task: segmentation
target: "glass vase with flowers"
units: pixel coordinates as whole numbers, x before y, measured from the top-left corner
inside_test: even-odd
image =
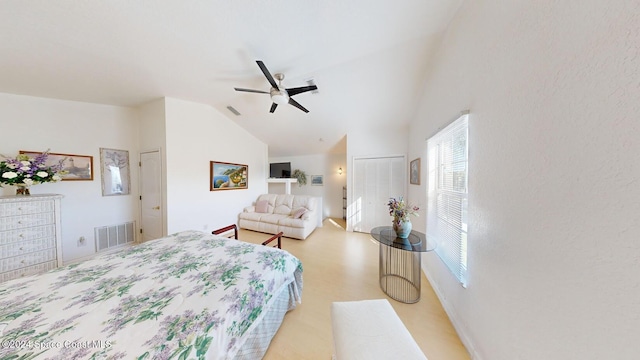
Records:
[[[389,213],[393,219],[392,221],[393,229],[396,233],[397,237],[404,239],[408,237],[412,229],[411,216],[418,216],[419,207],[415,205],[411,205],[402,198],[404,197],[399,197],[398,199],[394,198],[390,198],[389,203],[388,201]]]

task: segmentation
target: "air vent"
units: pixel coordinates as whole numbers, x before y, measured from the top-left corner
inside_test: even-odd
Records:
[[[131,243],[135,241],[135,221],[112,226],[97,227],[94,229],[96,245],[96,252],[97,252]]]
[[[241,115],[235,108],[231,106],[227,106],[227,109],[231,112],[237,116],[240,116]]]

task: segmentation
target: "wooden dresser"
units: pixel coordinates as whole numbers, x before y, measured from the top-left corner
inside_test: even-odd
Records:
[[[47,195],[15,196],[6,196],[0,197],[0,282],[50,270],[62,265],[62,250],[60,224],[60,202],[63,195]]]

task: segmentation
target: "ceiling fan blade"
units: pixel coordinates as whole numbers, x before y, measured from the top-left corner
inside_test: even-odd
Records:
[[[306,113],[310,112],[300,104],[291,98],[289,98],[289,104],[294,106],[298,108]]]
[[[273,88],[278,89],[279,89],[278,85],[277,84],[272,76],[262,61],[258,60],[256,62],[269,82]]]
[[[313,91],[318,89],[316,85],[310,85],[312,86],[307,86],[294,88],[286,89],[287,92],[289,96],[293,96],[298,94],[310,91]]]
[[[270,110],[270,113],[274,113],[274,112],[278,105],[277,103],[273,103]]]
[[[258,93],[270,94],[270,93],[266,91],[250,89],[240,88],[233,88],[237,91],[245,92]]]

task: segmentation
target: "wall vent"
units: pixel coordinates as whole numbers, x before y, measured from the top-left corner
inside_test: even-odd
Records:
[[[96,252],[98,252],[124,245],[135,241],[135,222],[128,222],[122,224],[110,226],[97,227],[94,229],[95,233],[95,240]]]

